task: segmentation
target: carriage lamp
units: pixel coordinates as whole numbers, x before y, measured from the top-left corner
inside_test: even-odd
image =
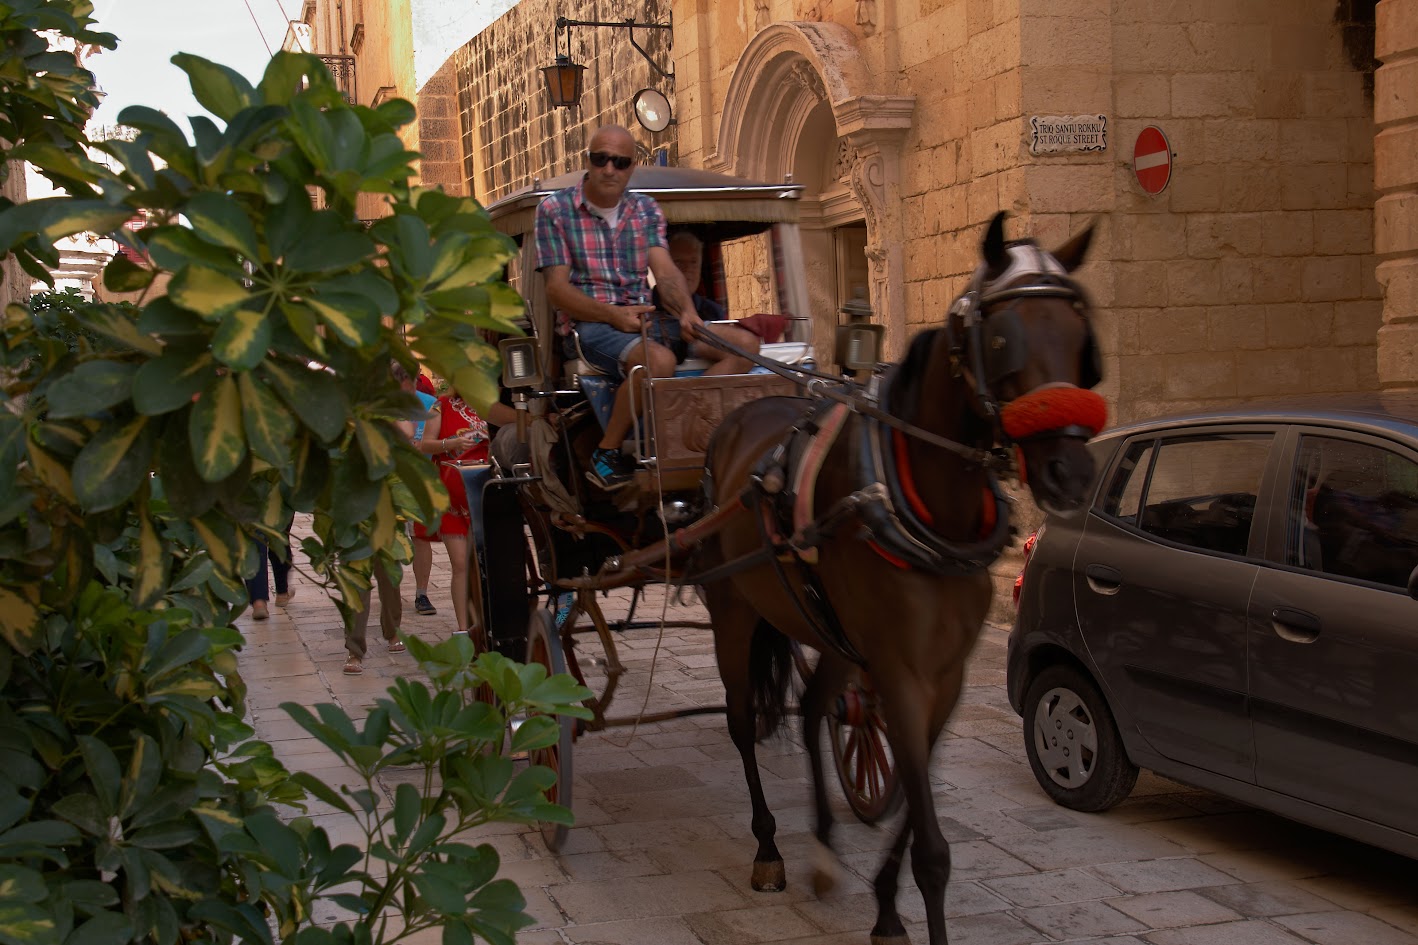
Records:
[[[504,387],[511,389],[519,389],[537,387],[542,383],[543,378],[541,373],[536,339],[531,337],[505,338],[499,344],[503,362],[502,382]]]
[[[878,324],[853,324],[841,326],[837,329],[836,344],[836,360],[843,369],[852,372],[874,369],[880,360],[881,340],[886,326]]]
[[[848,322],[837,328],[835,343],[836,360],[843,372],[873,371],[879,361],[885,326],[869,322],[873,311],[864,297],[864,291],[859,287],[851,300],[845,303],[839,311],[848,318]]]
[[[621,21],[584,21],[558,17],[555,24],[554,45],[562,32],[566,32],[566,48],[564,53],[557,49],[553,64],[541,69],[546,82],[550,107],[577,107],[582,94],[585,66],[575,63],[571,56],[571,28],[576,27],[596,27],[623,28],[628,31],[631,45],[660,77],[673,80],[673,73],[662,68],[640,44],[635,37],[635,29],[672,30],[671,24],[641,23],[632,18]],[[641,116],[641,109],[637,100],[636,113],[642,124],[653,131],[660,130],[672,122],[668,114],[668,101],[664,100],[664,106],[652,121],[663,121],[660,129],[651,128]]]

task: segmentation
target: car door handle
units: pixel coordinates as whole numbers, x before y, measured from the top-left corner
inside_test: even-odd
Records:
[[[1289,642],[1302,643],[1310,643],[1317,639],[1321,632],[1321,622],[1317,616],[1304,611],[1286,607],[1278,607],[1273,609],[1271,614],[1272,626],[1276,634]]]
[[[1108,566],[1097,564],[1091,564],[1085,567],[1085,575],[1091,589],[1097,593],[1109,596],[1117,594],[1121,587],[1122,581],[1122,574],[1118,569]]]

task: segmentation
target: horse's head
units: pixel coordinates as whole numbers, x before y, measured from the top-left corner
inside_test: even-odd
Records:
[[[998,437],[1019,447],[1021,473],[1042,509],[1061,514],[1077,512],[1086,500],[1095,465],[1084,444],[1103,427],[1107,417],[1104,400],[1091,390],[1101,379],[1099,354],[1090,324],[1090,308],[1085,292],[1069,275],[1082,264],[1092,237],[1091,226],[1051,253],[1028,241],[1005,242],[1003,225],[1006,213],[994,216],[982,245],[984,259],[966,293],[953,306],[948,323],[955,364],[972,389],[975,410],[996,424]]]

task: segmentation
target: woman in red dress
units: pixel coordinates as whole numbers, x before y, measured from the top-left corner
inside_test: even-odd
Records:
[[[436,530],[428,531],[416,525],[416,536],[442,539],[448,554],[451,572],[451,598],[459,632],[469,632],[476,617],[470,614],[470,556],[469,552],[470,514],[467,497],[458,463],[483,463],[488,461],[489,439],[487,422],[455,394],[441,396],[430,410],[419,447],[422,452],[430,454],[438,466],[440,479],[450,498],[450,509],[443,516]]]

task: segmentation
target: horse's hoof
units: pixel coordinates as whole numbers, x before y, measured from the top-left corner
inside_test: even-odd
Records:
[[[910,945],[910,940],[908,935],[903,932],[901,935],[881,936],[874,934],[870,936],[870,945]]]
[[[774,861],[754,861],[750,886],[756,891],[765,892],[779,892],[786,888],[786,878],[784,865],[782,860]]]
[[[819,841],[815,843],[813,876],[812,883],[815,895],[819,898],[824,898],[838,887],[842,874],[842,867],[839,859],[832,849]]]

